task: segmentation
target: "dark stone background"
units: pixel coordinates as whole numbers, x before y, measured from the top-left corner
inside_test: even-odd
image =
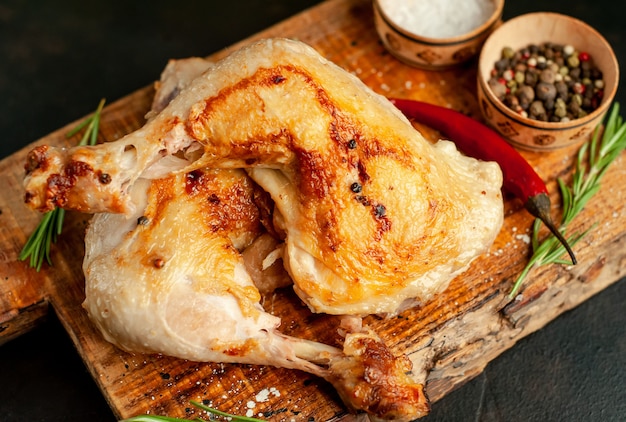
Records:
[[[216,2],[119,1],[51,1],[1,0],[0,8],[0,157],[4,157],[64,125],[91,112],[103,95],[111,102],[153,82],[169,58],[208,55],[318,2],[311,0],[283,0]],[[423,421],[626,421],[626,314],[625,309],[626,281],[622,280],[519,343],[490,364],[481,375],[434,405],[432,414]],[[57,319],[51,314],[47,322],[33,331],[0,347],[0,421],[113,421],[114,417]],[[626,20],[615,2],[607,0],[510,1],[505,6],[505,19],[527,12],[549,10],[580,18],[599,30],[613,46],[621,64],[626,58]],[[616,100],[625,105],[624,90],[621,86]]]

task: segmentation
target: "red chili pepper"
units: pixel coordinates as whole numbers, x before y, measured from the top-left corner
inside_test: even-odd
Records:
[[[390,101],[408,118],[432,127],[451,139],[461,151],[470,156],[485,161],[494,161],[498,163],[503,173],[503,187],[522,201],[526,209],[535,217],[541,220],[565,247],[574,265],[578,262],[568,243],[553,223],[550,213],[551,204],[547,188],[544,182],[520,153],[494,131],[476,120],[454,110],[416,100],[400,99],[391,98]]]

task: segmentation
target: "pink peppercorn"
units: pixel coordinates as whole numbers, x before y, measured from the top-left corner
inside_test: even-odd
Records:
[[[573,91],[578,94],[584,94],[584,93],[586,89],[585,85],[579,82],[576,82],[573,86]]]

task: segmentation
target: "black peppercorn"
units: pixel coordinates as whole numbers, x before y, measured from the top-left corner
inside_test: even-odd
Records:
[[[510,63],[509,59],[504,58],[499,60],[495,63],[495,68],[499,71],[503,71],[509,67]]]
[[[556,96],[556,89],[554,85],[549,83],[543,82],[539,82],[537,85],[535,90],[536,94],[536,98],[543,101],[550,99],[554,99]]]
[[[519,99],[520,104],[525,110],[535,98],[535,92],[533,88],[527,85],[524,85],[518,89],[517,95]]]
[[[374,207],[374,212],[376,217],[379,218],[383,217],[386,213],[386,209],[384,205],[379,204]]]
[[[534,118],[538,120],[545,121],[547,120],[547,115],[542,101],[537,100],[532,102],[529,108],[529,117]]]
[[[554,72],[551,68],[547,68],[541,71],[539,78],[541,82],[549,83],[550,84],[554,84],[556,77],[555,73]]]
[[[568,74],[571,78],[573,80],[579,80],[581,75],[581,69],[577,67],[578,68],[572,68],[570,69]]]
[[[530,69],[526,71],[525,75],[525,79],[524,83],[529,86],[533,87],[537,84],[538,76],[535,70],[534,69]]]
[[[555,83],[555,87],[557,92],[557,96],[563,99],[567,99],[568,95],[569,95],[569,91],[568,87],[566,83],[562,81],[558,81]]]
[[[99,179],[100,183],[104,184],[108,184],[110,183],[112,179],[110,175],[106,173],[102,173],[99,175]]]
[[[503,84],[499,83],[496,79],[491,79],[488,83],[491,89],[494,94],[498,99],[502,100],[504,99],[506,95],[507,87]]]
[[[355,182],[351,184],[350,188],[352,192],[356,193],[360,193],[362,190],[362,186],[360,183],[356,182]]]

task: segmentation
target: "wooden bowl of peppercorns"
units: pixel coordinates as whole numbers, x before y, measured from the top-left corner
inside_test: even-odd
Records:
[[[588,140],[612,103],[617,89],[619,77],[619,66],[612,48],[599,32],[580,20],[561,14],[546,12],[540,12],[522,15],[507,21],[492,33],[486,41],[481,52],[478,65],[478,98],[481,111],[486,122],[517,148],[534,150],[552,150]]]

